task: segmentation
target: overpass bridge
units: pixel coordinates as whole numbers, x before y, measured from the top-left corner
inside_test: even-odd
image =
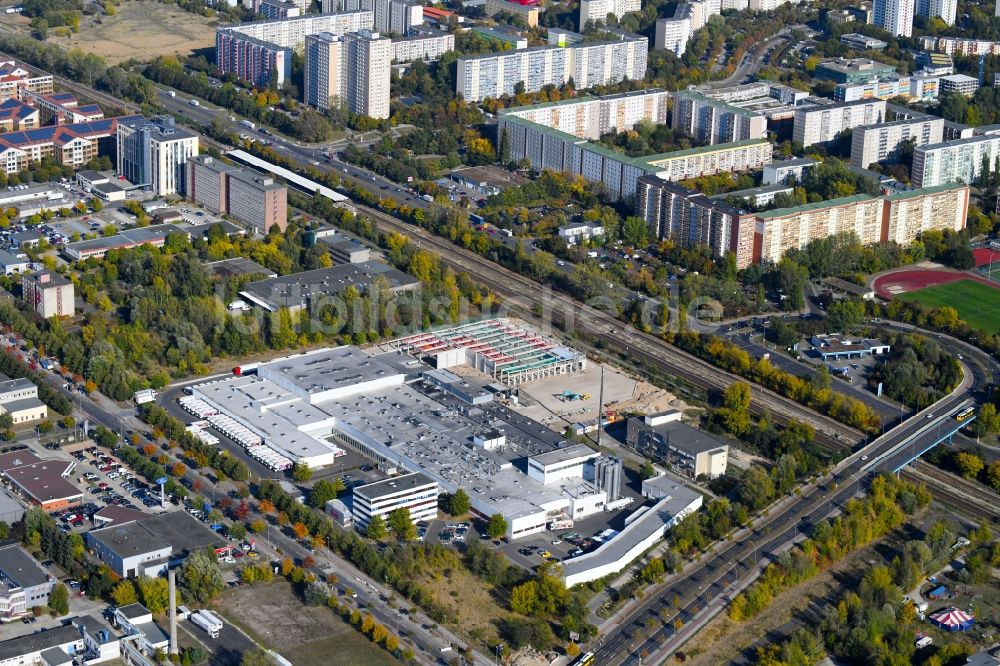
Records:
[[[899,473],[901,469],[912,463],[930,450],[942,443],[951,444],[953,436],[976,418],[973,400],[965,400],[956,406],[919,415],[924,421],[915,431],[886,449],[862,466],[862,470],[874,473],[885,472]]]

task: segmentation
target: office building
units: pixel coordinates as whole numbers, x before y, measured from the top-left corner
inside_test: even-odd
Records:
[[[837,84],[834,93],[835,100],[839,102],[849,102],[873,99],[887,100],[897,96],[901,96],[917,101],[935,101],[938,97],[940,85],[940,77],[935,75],[913,74],[915,75],[885,80],[875,80],[866,82],[849,84]]]
[[[917,147],[913,153],[912,181],[914,185],[924,188],[955,182],[972,184],[980,177],[984,163],[994,171],[1000,157],[1000,135],[978,135],[968,138],[960,139]]]
[[[578,90],[600,85],[607,85],[625,80],[640,80],[645,76],[648,44],[645,37],[625,36],[614,41],[581,43],[565,47],[541,46],[510,52],[493,53],[461,58],[457,60],[456,92],[462,95],[467,102],[513,95],[521,83],[525,92],[537,92],[547,85],[562,86],[572,78]]]
[[[199,136],[189,131],[178,128],[172,116],[159,116],[154,118],[120,122],[117,129],[117,172],[135,186],[159,196],[182,193],[184,188],[184,166],[188,158],[199,154]]]
[[[37,273],[25,275],[21,278],[22,296],[27,304],[40,316],[44,318],[59,316],[73,317],[75,313],[75,300],[74,285],[72,281],[57,273],[49,271],[44,271]]]
[[[135,227],[110,236],[69,243],[64,246],[62,253],[69,260],[78,261],[90,258],[103,258],[110,250],[131,248],[149,245],[156,247],[163,247],[169,234],[182,234],[186,238],[190,239],[191,235],[187,230],[172,224],[159,224],[145,227]]]
[[[186,178],[185,191],[186,197],[215,214],[225,214],[228,207],[228,186],[229,174],[239,171],[239,167],[225,163],[210,155],[196,155],[186,161]]]
[[[582,139],[596,140],[611,132],[622,132],[632,128],[641,121],[648,121],[657,124],[666,124],[670,92],[658,89],[643,90],[599,97],[582,96],[559,101],[504,109],[504,117],[515,117],[558,130]]]
[[[681,91],[673,94],[673,109],[671,127],[692,137],[696,143],[712,145],[765,137],[767,132],[767,119],[762,115],[733,106],[695,91]]]
[[[0,618],[7,622],[28,614],[35,607],[44,607],[48,605],[49,596],[56,580],[44,570],[37,561],[17,543],[8,543],[0,547]]]
[[[865,58],[848,59],[844,58],[836,58],[818,63],[814,73],[814,77],[830,79],[837,83],[857,83],[869,81],[873,79],[889,78],[896,76],[896,70],[894,66],[878,62]]]
[[[636,185],[635,204],[635,214],[646,222],[650,231],[650,237],[656,240],[670,240],[680,247],[687,248],[702,245],[710,247],[714,256],[722,257],[728,252],[734,252],[738,267],[744,268],[753,263],[753,242],[754,226],[750,217],[722,200],[714,199],[656,176],[648,175],[639,178]]]
[[[823,106],[799,108],[795,111],[793,133],[793,141],[799,142],[804,147],[833,141],[844,131],[858,126],[882,123],[885,117],[886,102],[882,100],[861,100],[854,102],[848,102]]]
[[[979,87],[979,82],[977,78],[962,74],[953,74],[940,77],[940,93],[957,93],[969,97],[973,96]]]
[[[330,235],[325,235],[317,239],[320,247],[327,250],[336,265],[364,263],[371,260],[371,251],[367,246],[356,240],[341,233]]]
[[[566,244],[571,246],[581,242],[586,242],[598,238],[602,238],[605,234],[605,230],[603,226],[599,224],[583,222],[576,222],[558,227],[558,236],[565,240]]]
[[[648,458],[670,465],[671,469],[690,478],[702,477],[715,478],[726,474],[729,445],[709,434],[691,427],[681,422],[681,411],[673,410],[663,413],[630,418],[627,424],[626,442],[632,448]]]
[[[392,44],[390,39],[369,31],[362,31],[341,36],[325,33],[307,36],[305,44],[304,101],[324,111],[337,105],[338,101],[351,113],[382,119],[389,117],[389,86],[392,57]]]
[[[17,98],[20,90],[26,90],[40,94],[50,94],[54,92],[52,75],[32,76],[27,69],[13,60],[1,60],[0,65],[0,100]]]
[[[929,116],[921,116],[916,118],[900,120],[881,124],[860,126],[853,129],[850,161],[852,165],[861,168],[867,168],[874,163],[880,162],[894,156],[904,143],[912,142],[914,146],[921,146],[943,142],[944,118]]]
[[[285,19],[260,21],[219,28],[216,32],[216,63],[223,72],[233,74],[256,85],[266,85],[279,88],[291,78],[292,51],[303,48],[306,36],[325,32],[340,36],[347,33],[374,29],[374,17],[372,11],[350,11],[333,14],[315,14]]]
[[[354,525],[363,532],[375,516],[380,516],[388,525],[390,513],[403,507],[408,510],[412,522],[435,520],[437,515],[439,488],[438,482],[420,473],[410,473],[353,488],[351,507]]]
[[[957,0],[916,0],[916,15],[928,18],[939,18],[948,25],[955,25],[957,10]]]
[[[860,50],[883,50],[888,46],[887,42],[876,38],[856,33],[850,33],[840,36],[840,42],[850,48]]]
[[[444,53],[454,50],[454,34],[450,33],[423,31],[412,31],[405,37],[392,38],[391,43],[391,58],[393,62],[402,63],[408,63],[418,60],[431,61],[439,59]]]
[[[947,230],[958,231],[965,227],[969,200],[969,187],[958,183],[947,183],[942,185],[900,192],[877,197],[861,194],[789,208],[756,213],[755,262],[777,263],[788,250],[804,248],[811,241],[839,234],[854,234],[863,245],[891,241],[904,245],[912,243],[920,234],[930,230]]]
[[[262,234],[266,234],[275,225],[283,232],[287,225],[287,187],[275,182],[273,178],[223,163],[210,156],[195,156],[188,160],[186,193],[188,198],[217,214],[227,214]]]
[[[911,37],[915,6],[914,0],[873,0],[873,12],[872,23],[896,36]]]
[[[542,10],[542,3],[538,0],[486,0],[484,7],[484,11],[486,16],[491,18],[501,13],[513,15],[521,19],[528,28],[532,28],[538,26],[540,13]]]
[[[48,415],[47,406],[38,397],[38,388],[32,381],[26,378],[10,379],[0,374],[0,413],[10,414],[13,424],[18,425],[46,419]]]
[[[158,576],[166,572],[168,568],[179,564],[193,552],[227,546],[226,541],[206,525],[182,509],[166,513],[150,515],[128,521],[115,521],[110,526],[92,530],[85,534],[86,544],[102,562],[108,565],[115,574],[121,577]]]
[[[692,35],[691,8],[690,3],[682,3],[677,6],[673,18],[660,18],[655,21],[654,48],[658,50],[665,49],[680,57],[684,54],[687,45]]]
[[[616,21],[629,12],[637,12],[641,10],[641,0],[580,0],[579,20],[578,25],[582,31],[589,21],[602,24],[607,23],[609,14],[614,16]]]
[[[423,5],[415,0],[321,0],[322,14],[331,14],[336,12],[369,11],[373,12],[373,30],[383,34],[405,35],[412,29],[423,24]]]

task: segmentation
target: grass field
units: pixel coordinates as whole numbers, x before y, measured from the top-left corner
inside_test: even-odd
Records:
[[[945,306],[954,307],[958,312],[959,316],[971,326],[992,333],[1000,332],[1000,290],[973,280],[962,280],[951,283],[937,285],[895,296],[906,301],[918,302],[926,306],[935,308]]]
[[[326,607],[306,607],[294,595],[288,583],[276,582],[271,584],[251,586],[247,585],[225,592],[220,599],[221,611],[227,619],[243,629],[256,640],[273,649],[297,666],[324,666],[334,663],[345,666],[389,666],[399,663],[381,648],[374,645],[369,640]]]
[[[116,16],[83,17],[79,32],[66,37],[50,36],[50,41],[66,48],[76,48],[99,55],[113,64],[133,58],[146,61],[160,55],[188,56],[195,50],[215,47],[215,30],[219,23],[218,19],[205,17],[181,10],[175,5],[146,0],[129,0],[118,5]]]

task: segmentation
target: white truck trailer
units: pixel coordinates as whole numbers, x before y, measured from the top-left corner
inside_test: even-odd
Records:
[[[194,613],[190,616],[191,621],[205,631],[212,638],[218,638],[220,632],[224,625],[220,618],[211,611],[203,609]]]

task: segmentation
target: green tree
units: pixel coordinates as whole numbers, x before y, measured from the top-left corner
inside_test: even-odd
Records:
[[[751,419],[749,410],[751,402],[751,393],[749,384],[742,382],[735,382],[727,387],[723,393],[722,400],[723,407],[721,411],[724,427],[738,437],[750,431]]]
[[[337,497],[344,489],[343,481],[338,477],[331,482],[324,479],[318,480],[313,486],[308,497],[309,505],[318,508],[323,508],[328,501]]]
[[[69,611],[69,594],[66,585],[59,583],[52,588],[49,601],[49,607],[59,615],[66,615]]]
[[[161,577],[152,578],[145,576],[138,577],[138,585],[142,604],[153,613],[159,613],[167,610],[169,603],[169,589],[167,580]]]
[[[296,481],[302,483],[308,482],[312,477],[312,471],[309,466],[303,463],[297,463],[292,470],[292,478]]]
[[[373,516],[366,529],[366,536],[371,539],[375,540],[379,540],[385,537],[387,533],[387,529],[385,521],[381,516],[375,515],[377,516]]]
[[[984,467],[984,462],[981,456],[972,452],[963,451],[955,454],[954,459],[955,464],[960,474],[965,478],[974,479],[977,477]]]
[[[408,507],[399,507],[390,513],[388,523],[389,527],[397,539],[408,541],[416,538],[416,529],[414,525]]]
[[[115,585],[111,592],[111,597],[117,607],[123,606],[138,602],[138,596],[135,588],[132,582],[128,580],[124,580]]]
[[[644,248],[648,243],[648,226],[644,219],[636,216],[629,216],[624,221],[622,228],[622,239],[625,243],[638,248]]]
[[[508,526],[506,521],[502,514],[496,513],[491,516],[487,525],[487,534],[493,539],[498,539],[506,535]]]
[[[277,662],[273,656],[266,650],[258,647],[243,654],[240,661],[240,666],[276,666]]]
[[[530,616],[534,614],[538,603],[538,583],[533,580],[524,583],[513,588],[511,592],[510,607],[513,612]]]
[[[191,598],[201,603],[209,602],[225,588],[221,569],[213,553],[202,551],[198,551],[189,556],[181,570],[179,582]]]
[[[468,495],[464,489],[459,488],[451,497],[449,502],[448,511],[451,515],[456,516],[464,514],[470,510],[471,506],[470,500]]]

